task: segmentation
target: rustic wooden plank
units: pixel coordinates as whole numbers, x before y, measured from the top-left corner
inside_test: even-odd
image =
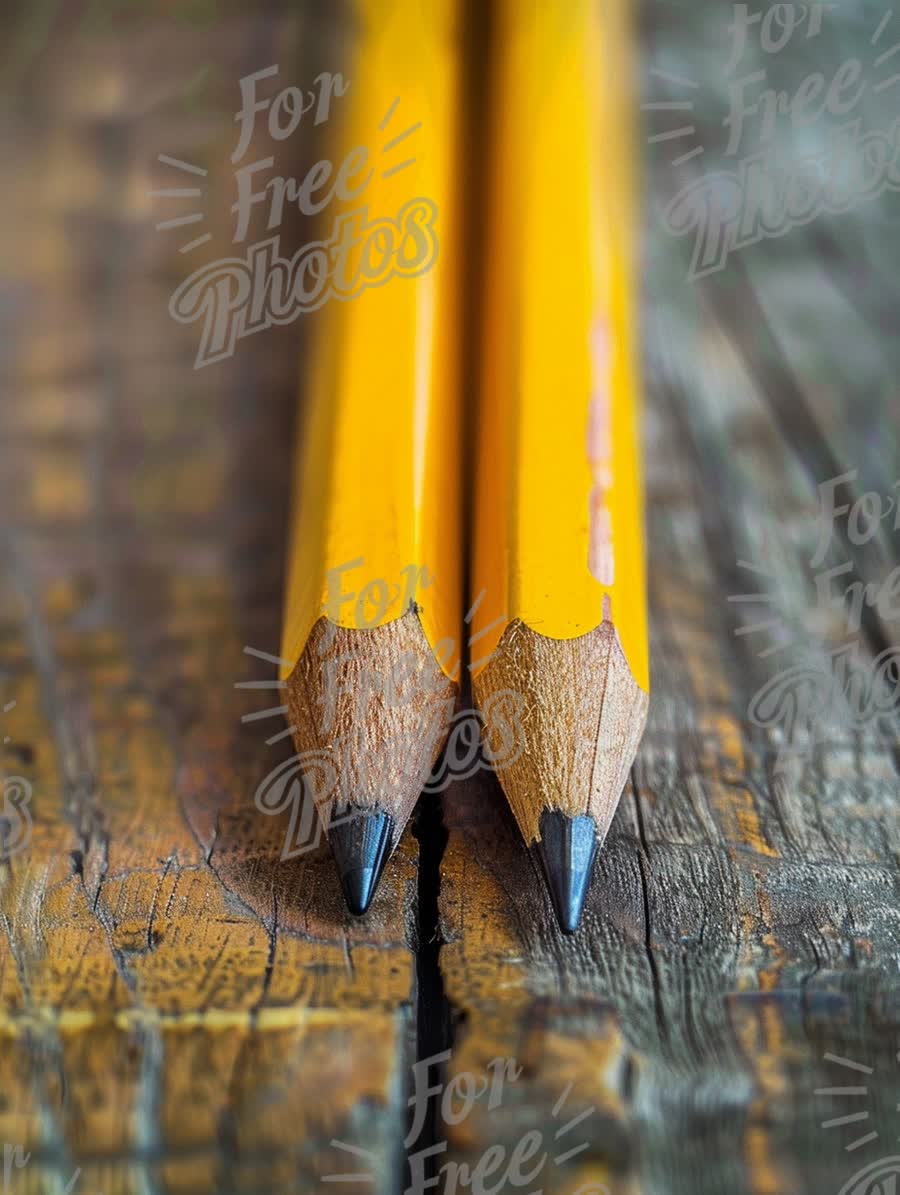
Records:
[[[685,180],[667,175],[671,144],[649,178],[645,282],[646,454],[652,684],[649,727],[598,866],[580,934],[568,940],[557,933],[539,877],[528,872],[497,785],[483,777],[451,791],[444,802],[449,838],[441,872],[442,974],[458,1023],[448,1074],[487,1078],[492,1057],[528,1059],[502,1107],[491,1111],[485,1094],[462,1124],[440,1126],[452,1162],[475,1165],[494,1140],[511,1149],[530,1127],[555,1144],[554,1106],[569,1085],[573,1111],[595,1108],[569,1138],[589,1148],[563,1167],[544,1167],[545,1190],[572,1192],[584,1183],[605,1184],[611,1192],[836,1192],[865,1166],[894,1153],[899,925],[896,713],[855,726],[842,706],[817,710],[817,737],[779,769],[780,727],[755,725],[750,706],[762,686],[793,666],[818,669],[825,689],[835,649],[856,637],[861,667],[870,666],[881,645],[870,624],[849,637],[845,612],[820,605],[816,589],[817,489],[832,458],[860,468],[861,489],[900,475],[891,429],[875,441],[854,400],[865,389],[870,421],[890,419],[891,347],[870,320],[866,378],[844,387],[861,346],[857,321],[842,317],[833,274],[812,290],[808,319],[799,318],[800,283],[785,293],[785,273],[813,281],[822,270],[810,238],[764,243],[744,251],[753,269],[731,266],[707,282],[687,280],[685,246],[661,228],[659,206]],[[711,147],[723,101],[722,43],[700,28],[707,11],[679,3],[644,10],[654,38],[648,63],[719,94],[690,114]],[[824,565],[850,558],[862,581],[884,579],[883,556],[853,553],[837,534]],[[801,451],[802,422],[788,435],[782,405],[801,393],[822,451]],[[777,330],[760,337],[753,314],[772,303]],[[804,74],[796,58],[775,65],[782,86]],[[762,593],[756,604],[728,603],[729,594]],[[821,402],[818,384],[832,364],[829,398]],[[852,1087],[858,1095],[817,1094],[818,1089]],[[886,301],[876,285],[867,292],[873,308]],[[747,634],[748,626],[771,619],[778,625]],[[868,1119],[821,1126],[859,1112]]]
[[[485,1115],[447,1133],[453,1159],[475,1162],[500,1131],[510,1144],[535,1122],[548,1142],[553,1136],[552,1108],[572,1078],[582,1103],[599,1110],[579,1127],[589,1148],[577,1169],[555,1177],[548,1190],[574,1190],[582,1182],[604,1182],[612,1189],[798,1192],[822,1188],[859,1168],[841,1146],[863,1134],[847,1128],[842,1142],[817,1126],[828,1114],[839,1116],[848,1102],[814,1095],[816,1088],[841,1085],[847,1074],[823,1057],[830,1052],[875,1068],[869,1103],[871,1127],[886,1139],[895,1092],[896,964],[900,935],[896,906],[896,773],[892,756],[873,731],[833,733],[808,764],[780,777],[772,772],[773,745],[746,718],[761,663],[741,647],[716,563],[741,548],[740,524],[714,508],[722,499],[712,480],[727,466],[728,439],[710,435],[702,457],[677,440],[676,420],[657,402],[651,408],[648,467],[654,674],[649,728],[634,770],[636,787],[627,791],[602,855],[580,936],[560,938],[537,876],[527,876],[498,789],[489,781],[447,797],[449,843],[443,866],[441,963],[449,999],[464,1015],[452,1069],[482,1069],[493,1055],[532,1058],[523,1098],[529,1120],[510,1111],[502,1127]],[[697,339],[681,342],[685,359],[707,362]],[[795,585],[786,562],[777,582]],[[670,445],[668,454],[652,452],[653,443]]]
[[[648,267],[673,297],[679,280],[704,295],[709,317],[722,322],[785,440],[815,487],[846,472],[855,474],[835,489],[835,503],[880,502],[884,517],[879,532],[865,545],[848,535],[846,513],[835,521],[835,532],[859,579],[890,586],[898,560],[894,530],[900,450],[896,429],[896,278],[895,193],[887,187],[868,197],[851,196],[843,213],[820,212],[813,221],[782,231],[784,220],[763,218],[769,234],[728,253],[723,267],[692,281],[694,232],[673,239],[668,206],[675,196],[716,177],[735,179],[754,155],[770,154],[782,171],[827,148],[829,136],[856,119],[861,134],[889,133],[895,121],[895,104],[884,74],[895,38],[875,10],[787,9],[768,12],[768,35],[762,34],[763,22],[727,10],[707,22],[697,9],[676,0],[668,6],[644,5],[647,31],[645,82],[646,137],[689,123],[690,137],[647,144],[648,198],[654,220],[647,247]],[[823,91],[846,62],[858,59],[861,83],[850,111],[803,111],[802,91],[820,74]],[[867,610],[865,633],[881,649],[897,645],[898,619]],[[660,101],[688,103],[689,119],[651,108]],[[742,193],[746,218],[763,190],[745,183]],[[779,114],[768,128],[766,92],[780,92]],[[739,113],[740,134],[730,145],[732,102]],[[722,201],[727,209],[736,194],[722,185]],[[692,149],[703,153],[681,163],[681,156]],[[720,208],[712,204],[710,225]]]
[[[2,546],[0,703],[17,702],[3,717],[3,774],[21,775],[32,787],[33,836],[28,851],[7,849],[0,867],[1,1140],[31,1154],[27,1167],[12,1169],[9,1190],[61,1190],[80,1166],[79,1190],[116,1192],[307,1191],[359,1161],[331,1144],[334,1138],[371,1152],[372,1191],[397,1190],[405,1117],[402,1094],[413,1027],[416,845],[407,835],[365,923],[346,916],[325,848],[283,861],[290,811],[268,817],[253,804],[259,782],[291,752],[264,744],[284,720],[241,723],[241,716],[274,704],[270,692],[236,691],[236,681],[272,679],[274,670],[242,648],[278,651],[281,573],[297,363],[297,328],[246,341],[233,361],[195,372],[196,331],[169,320],[166,301],[177,279],[203,261],[179,259],[174,243],[155,230],[146,190],[163,184],[157,152],[227,170],[240,76],[280,60],[287,76],[300,39],[315,30],[304,9],[273,5],[217,20],[214,37],[169,21],[162,5],[73,41],[61,13],[26,75],[33,106],[3,126],[3,152],[14,147],[21,172],[13,203],[22,221],[15,237],[4,222],[5,294],[13,334],[4,340],[5,401],[0,404]],[[185,109],[181,92],[202,54],[216,63],[218,81],[197,109]],[[212,213],[217,234],[230,219],[222,201]]]

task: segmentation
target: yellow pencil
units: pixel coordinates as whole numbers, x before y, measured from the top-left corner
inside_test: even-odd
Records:
[[[483,711],[493,696],[508,689],[522,696],[521,748],[498,773],[523,836],[541,860],[560,924],[569,933],[577,927],[597,848],[606,834],[644,728],[649,689],[642,518],[637,440],[635,236],[628,14],[625,0],[568,0],[564,5],[532,0],[497,0],[492,48],[492,127],[486,311],[472,582],[474,595],[484,592],[472,626],[481,659],[472,665],[474,694]]]
[[[330,301],[319,315],[298,464],[281,652],[291,725],[352,913],[366,911],[381,873],[447,736],[458,688],[458,636],[461,619],[459,415],[457,385],[457,203],[454,191],[458,93],[457,15],[454,0],[354,0],[349,13],[356,33],[346,86],[327,129],[334,166],[364,144],[370,151],[355,179],[371,173],[364,193],[341,210],[358,212],[348,258],[340,262],[345,287],[368,270],[374,280],[353,298]],[[395,275],[384,280],[384,255],[393,244]]]

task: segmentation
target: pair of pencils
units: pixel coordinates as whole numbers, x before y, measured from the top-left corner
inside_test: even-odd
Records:
[[[330,759],[330,782],[316,800],[351,913],[362,914],[446,740],[459,698],[464,637],[478,643],[468,666],[479,709],[507,691],[521,698],[520,743],[498,775],[526,844],[542,866],[560,926],[571,933],[578,925],[597,849],[606,835],[644,727],[649,691],[641,500],[636,428],[634,207],[627,0],[495,0],[489,53],[487,187],[483,195],[486,261],[471,548],[464,544],[460,373],[462,222],[459,190],[461,17],[458,0],[396,0],[384,10],[376,0],[355,0],[359,31],[335,137],[334,159],[378,130],[385,146],[364,195],[370,214],[393,213],[415,195],[435,204],[438,253],[432,267],[414,278],[398,278],[321,311],[299,451],[282,648],[289,714],[298,753]],[[465,551],[470,551],[469,594],[463,593]],[[486,741],[500,733],[485,720]]]

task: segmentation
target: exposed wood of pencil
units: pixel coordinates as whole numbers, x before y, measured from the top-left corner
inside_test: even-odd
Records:
[[[490,708],[492,696],[504,690],[519,693],[524,699],[519,727],[520,749],[497,771],[522,834],[528,845],[539,839],[539,817],[544,810],[557,810],[571,817],[587,814],[595,820],[599,839],[605,838],[645,725],[649,697],[635,682],[612,625],[608,620],[592,631],[575,639],[557,640],[542,636],[517,620],[506,629],[493,659],[473,682],[480,707]],[[498,734],[487,722],[487,737],[496,753],[501,751]]]
[[[428,644],[415,610],[376,629],[342,628],[319,618],[296,666],[287,681],[287,702],[298,753],[309,753],[309,781],[325,833],[349,807],[388,813],[393,820],[392,851],[442,748],[456,699],[457,686],[445,676]]]

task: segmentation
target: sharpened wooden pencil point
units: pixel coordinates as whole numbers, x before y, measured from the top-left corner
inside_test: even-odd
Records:
[[[540,850],[549,879],[550,870],[571,872],[563,888],[576,885],[576,872],[584,871],[586,884],[594,854],[588,860],[583,834],[578,830],[578,854],[565,864],[559,862],[563,849],[575,851],[575,843],[566,844],[562,823],[590,822],[597,847],[605,839],[638,746],[646,718],[649,697],[635,682],[612,623],[607,621],[586,635],[562,641],[541,635],[517,620],[507,628],[490,662],[473,681],[479,707],[488,709],[493,695],[515,691],[522,696],[526,713],[519,721],[520,749],[513,753],[509,763],[495,768],[527,845],[541,847],[547,827],[552,841]],[[506,727],[486,721],[485,732],[492,753],[499,756]],[[558,913],[562,905],[556,901],[563,889],[555,891],[551,890]],[[569,907],[573,904],[567,895],[562,903]],[[547,864],[551,858],[557,863],[553,869]],[[570,919],[566,912],[560,923]]]
[[[394,848],[445,742],[456,704],[457,687],[442,671],[427,642],[415,609],[400,618],[374,629],[339,628],[323,617],[316,622],[304,652],[286,682],[287,703],[297,751],[307,764],[304,776],[334,855],[350,911],[359,916],[368,905],[384,865]]]

